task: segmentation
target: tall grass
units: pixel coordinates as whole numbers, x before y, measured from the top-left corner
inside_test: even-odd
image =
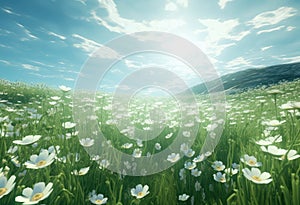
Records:
[[[272,143],[282,149],[299,151],[300,141],[300,113],[298,108],[284,109],[280,106],[287,103],[300,102],[299,91],[300,81],[279,84],[269,88],[260,88],[233,95],[227,95],[226,118],[225,127],[220,141],[214,151],[206,160],[196,163],[196,168],[201,171],[201,175],[196,177],[192,175],[190,170],[184,168],[185,161],[191,161],[200,153],[201,147],[207,134],[207,128],[213,115],[208,96],[199,96],[200,113],[198,122],[200,126],[196,140],[191,148],[196,152],[192,158],[184,157],[170,168],[154,175],[134,177],[115,173],[104,167],[100,168],[98,162],[113,156],[89,156],[80,143],[75,128],[67,129],[61,125],[66,122],[73,122],[72,115],[72,103],[71,92],[65,92],[48,88],[43,86],[32,86],[24,84],[0,81],[0,167],[7,170],[6,176],[16,175],[16,185],[12,192],[0,199],[0,204],[15,204],[15,197],[21,195],[24,187],[31,187],[38,182],[53,182],[53,191],[50,196],[41,202],[47,204],[91,204],[88,194],[94,190],[108,198],[107,204],[154,204],[241,204],[298,204],[300,199],[299,164],[300,159],[288,160],[287,156],[282,160],[278,160],[276,156],[262,151],[261,147],[254,142],[272,136],[282,136],[282,142]],[[96,99],[96,115],[100,128],[111,144],[102,146],[112,146],[128,154],[132,154],[134,149],[139,148],[145,156],[148,152],[152,155],[160,151],[154,148],[156,143],[160,144],[162,150],[167,148],[174,139],[164,137],[173,132],[175,137],[179,126],[167,126],[160,135],[139,147],[136,141],[125,137],[111,120],[111,110],[107,107],[111,102],[111,96],[99,92]],[[257,184],[247,179],[243,174],[243,169],[249,167],[240,160],[246,154],[254,156],[263,165],[258,168],[263,172],[271,173],[272,182],[267,184]],[[49,166],[37,170],[27,169],[23,164],[29,160],[31,155],[39,153],[41,149],[47,149],[52,145],[61,147],[57,151],[57,159]],[[141,128],[146,127],[145,120],[149,119],[148,113],[155,103],[139,99],[131,105],[131,120]],[[229,169],[233,163],[238,164],[238,173],[234,175],[226,174],[226,182],[222,183],[214,180],[213,175],[217,173],[211,166],[216,161],[221,161]],[[13,141],[28,135],[39,135],[43,137],[32,145],[19,145],[14,153],[7,151],[14,145]],[[180,117],[174,108],[174,101],[165,100],[163,104],[158,106],[167,113],[170,121],[175,121]],[[137,184],[148,185],[150,193],[141,199],[137,199],[131,195],[131,191]],[[74,171],[85,167],[91,167],[85,175],[75,175]],[[283,93],[276,95],[276,108],[273,96],[267,92],[273,89],[278,89]],[[284,122],[277,126],[272,126],[267,123],[271,120],[276,120]],[[190,196],[186,201],[180,201],[178,197],[184,193]],[[121,148],[126,143],[133,143],[132,147],[128,149]],[[52,96],[57,96],[61,99],[52,100]]]

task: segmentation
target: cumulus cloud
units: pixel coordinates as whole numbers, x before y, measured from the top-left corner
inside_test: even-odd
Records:
[[[240,24],[238,19],[231,19],[223,21],[219,19],[199,19],[199,22],[207,28],[204,29],[200,31],[206,33],[205,43],[207,48],[215,55],[220,55],[221,52],[226,48],[232,46],[234,46],[236,42],[241,40],[251,32],[247,30],[237,31]],[[228,40],[233,42],[227,43],[222,43],[223,40]]]
[[[218,4],[222,10],[223,9],[224,9],[227,3],[232,1],[234,0],[219,0]]]
[[[108,16],[104,18],[100,16],[94,11],[91,12],[92,18],[100,25],[106,27],[110,31],[118,33],[130,33],[142,31],[171,31],[177,29],[185,24],[185,21],[178,19],[163,19],[147,21],[143,20],[139,21],[122,17],[121,16],[114,1],[112,0],[98,0],[100,6],[108,11]],[[184,3],[186,1],[179,1]]]
[[[261,13],[256,16],[246,24],[251,25],[256,29],[266,26],[273,25],[275,25],[287,19],[296,15],[297,14],[297,10],[291,7],[281,7],[277,9],[272,11],[268,11]]]

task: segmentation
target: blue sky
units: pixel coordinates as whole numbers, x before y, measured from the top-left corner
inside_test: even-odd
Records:
[[[300,1],[294,0],[210,0],[156,0],[146,1],[128,0],[124,1],[110,0],[58,0],[44,1],[36,0],[20,1],[0,1],[0,60],[1,78],[13,81],[21,81],[29,83],[43,83],[52,87],[60,85],[74,86],[81,68],[93,51],[107,42],[121,35],[141,31],[163,31],[173,33],[187,39],[196,45],[207,55],[217,71],[221,75],[239,70],[285,63],[300,62],[300,31],[299,27],[300,17]],[[158,65],[165,66],[177,73],[184,78],[188,85],[195,85],[200,81],[183,63],[169,57],[152,54],[144,54],[146,55],[129,57],[116,65],[107,76],[107,87],[114,86],[118,80],[131,71],[145,65]]]

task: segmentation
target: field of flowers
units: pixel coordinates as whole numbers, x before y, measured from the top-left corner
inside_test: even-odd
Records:
[[[127,176],[126,172],[135,170],[134,163],[126,164],[127,169],[121,174],[114,173],[108,169],[111,165],[110,156],[90,156],[85,150],[96,145],[94,139],[87,136],[83,139],[79,139],[72,113],[72,89],[61,85],[57,90],[38,85],[33,86],[17,83],[0,81],[0,204],[79,204],[122,204],[126,205],[135,204],[155,205],[190,204],[270,204],[274,205],[285,204],[299,204],[300,200],[300,136],[300,81],[284,83],[267,88],[260,88],[233,95],[226,95],[226,115],[225,126],[221,139],[214,151],[200,154],[201,147],[208,131],[214,129],[219,122],[215,122],[208,96],[199,96],[199,114],[194,118],[199,127],[197,138],[191,147],[183,143],[178,151],[168,156],[166,160],[174,164],[172,167],[154,175],[144,176]],[[155,138],[148,141],[128,139],[123,135],[127,130],[118,130],[111,116],[111,95],[98,93],[93,101],[86,104],[95,103],[97,110],[91,119],[97,119],[100,128],[108,140],[102,147],[112,146],[135,157],[150,156],[167,148],[178,131],[180,117],[176,109],[176,101],[165,99],[145,102],[141,99],[132,102],[130,119],[134,125],[146,131],[153,122],[148,114],[149,109],[161,108],[167,111],[168,122],[164,122],[167,127]],[[180,160],[179,154],[184,155]]]

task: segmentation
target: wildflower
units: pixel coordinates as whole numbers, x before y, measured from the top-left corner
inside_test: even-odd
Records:
[[[25,162],[24,164],[27,168],[32,169],[38,169],[43,168],[52,164],[55,158],[55,153],[53,153],[49,154],[48,150],[41,150],[40,154],[38,155],[33,155],[30,157],[30,161]]]
[[[28,187],[23,190],[22,193],[23,196],[17,196],[15,199],[16,202],[23,202],[23,204],[37,204],[41,201],[45,199],[52,193],[53,189],[52,190],[53,183],[49,183],[48,182],[47,187],[44,182],[39,182],[35,184],[34,183],[33,189]]]
[[[13,174],[7,181],[7,177],[3,175],[1,177],[1,171],[0,173],[0,199],[11,192],[13,189],[15,185],[14,181],[15,181],[16,178]]]
[[[200,176],[202,172],[196,168],[197,169],[193,169],[192,168],[191,173],[194,177],[199,177]]]
[[[266,92],[269,94],[273,94],[274,95],[278,94],[282,94],[283,92],[277,89],[273,89]]]
[[[156,143],[155,145],[155,149],[159,151],[160,149],[161,151],[161,147],[160,143]]]
[[[189,170],[191,170],[195,168],[196,167],[196,163],[194,162],[185,162],[184,167]]]
[[[263,124],[271,127],[277,127],[286,122],[284,121],[286,120],[281,121],[275,120],[271,120],[269,121],[263,122]]]
[[[50,154],[52,153],[59,154],[60,152],[60,147],[61,146],[57,145],[54,147],[53,145],[51,146],[47,149]],[[44,150],[43,148],[42,150]]]
[[[245,177],[249,180],[257,184],[267,184],[271,182],[273,180],[269,178],[271,177],[270,173],[266,172],[261,173],[261,171],[257,168],[251,168],[251,172],[248,168],[246,168],[242,170]]]
[[[219,171],[223,171],[225,168],[225,164],[224,166],[222,161],[215,161],[212,166],[214,169],[214,170]]]
[[[282,160],[286,158],[288,159],[286,160],[290,160],[288,161],[293,160],[299,158],[300,157],[299,153],[298,155],[296,150],[291,150],[286,154],[285,154],[278,158],[280,160]]]
[[[224,171],[225,173],[230,175],[234,175],[238,173],[238,169],[230,168],[226,168]]]
[[[78,172],[77,170],[72,170],[74,171],[70,173],[74,175],[82,176],[87,174],[90,168],[91,167],[83,167],[85,168],[81,168]]]
[[[132,156],[135,158],[140,158],[142,154],[142,152],[139,148],[135,148],[137,149],[134,149]]]
[[[166,135],[165,138],[166,139],[168,139],[172,137],[173,135],[173,133],[170,133]]]
[[[208,151],[204,153],[204,156],[207,157],[211,155],[213,153],[209,151]]]
[[[244,158],[239,159],[244,163],[252,167],[258,167],[262,165],[262,164],[261,162],[257,162],[257,160],[254,156],[250,156],[246,154],[245,153]]]
[[[139,139],[138,138],[136,142],[139,147],[143,147],[143,141]]]
[[[149,187],[148,185],[144,185],[144,186],[140,184],[139,184],[137,185],[136,186],[136,187],[131,189],[131,195],[137,198],[138,199],[145,197],[145,196],[151,192],[148,191]]]
[[[195,158],[192,160],[197,163],[203,161],[205,157],[204,154],[200,154],[202,155],[199,155]]]
[[[183,131],[183,133],[182,133],[184,137],[188,137],[186,138],[190,137],[191,133],[188,131]]]
[[[173,163],[177,162],[180,158],[180,156],[177,152],[177,154],[173,153],[169,155],[168,156],[167,160]]]
[[[273,145],[268,146],[267,148],[263,146],[261,146],[261,150],[264,152],[270,153],[271,154],[277,156],[285,155],[286,154],[288,150],[282,149],[277,147]]]
[[[14,144],[23,145],[27,145],[32,144],[39,140],[41,137],[41,135],[28,135],[23,138],[21,139],[23,140],[14,140],[13,142]]]
[[[187,157],[190,157],[194,156],[195,152],[194,150],[190,149],[189,149],[183,154]]]
[[[216,172],[218,173],[214,174],[213,175],[214,180],[218,182],[225,183],[226,181],[225,174],[220,173],[222,172]]]
[[[13,156],[11,157],[11,161],[16,167],[20,167],[21,165],[19,159],[18,161],[18,156]]]
[[[283,104],[280,106],[279,105],[280,109],[286,110],[290,110],[294,109],[293,104],[291,102],[287,102],[289,103]]]
[[[300,102],[292,102],[292,107],[295,109],[300,109]]]
[[[62,126],[66,129],[70,129],[75,127],[76,125],[76,123],[69,122],[65,122],[61,124],[63,125]]]
[[[189,149],[189,148],[188,144],[184,143],[182,145],[181,143],[180,150],[181,152],[186,153]]]
[[[56,105],[58,103],[55,101],[50,101],[49,104],[52,105]]]
[[[57,101],[61,99],[59,96],[51,96],[50,98],[53,100]]]
[[[134,145],[131,143],[126,143],[122,145],[121,148],[128,149],[132,147]]]
[[[81,139],[79,140],[81,145],[84,147],[92,147],[90,146],[94,145],[94,139],[88,138],[83,138],[85,139]]]
[[[179,195],[178,199],[181,201],[186,201],[190,196],[186,194],[181,194],[183,195]]]
[[[259,145],[264,146],[270,145],[276,142],[282,142],[282,136],[278,135],[277,135],[273,137],[269,137],[265,139],[254,142]]]
[[[102,162],[99,163],[100,166],[99,167],[100,169],[105,168],[107,168],[110,164],[108,160],[104,159],[100,161]]]
[[[90,192],[90,196],[89,199],[91,203],[99,205],[104,204],[106,204],[108,199],[108,198],[105,197],[105,199],[103,194],[96,194],[95,190],[93,190],[91,194]]]

